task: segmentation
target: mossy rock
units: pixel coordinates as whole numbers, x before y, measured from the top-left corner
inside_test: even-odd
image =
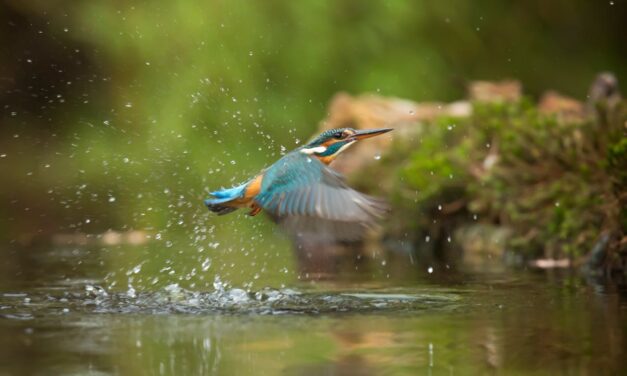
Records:
[[[582,257],[592,248],[601,232],[609,230],[618,239],[624,237],[627,223],[624,206],[627,182],[627,141],[623,124],[627,118],[615,113],[592,118],[565,122],[539,112],[528,98],[515,103],[474,103],[473,115],[467,118],[444,117],[425,125],[412,141],[408,138],[397,141],[374,170],[355,178],[360,186],[373,188],[372,174],[384,180],[396,214],[388,224],[390,236],[407,235],[419,243],[427,233],[433,239],[449,236],[457,228],[479,222],[508,229],[506,249],[527,257]]]

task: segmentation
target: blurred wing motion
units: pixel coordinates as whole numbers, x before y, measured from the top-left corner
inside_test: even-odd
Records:
[[[347,186],[341,175],[327,167],[316,159],[301,153],[289,154],[265,172],[260,194],[254,200],[292,235],[301,239],[321,241],[351,241],[363,238],[365,231],[376,226],[376,221],[384,216],[388,210],[384,201],[365,195]]]

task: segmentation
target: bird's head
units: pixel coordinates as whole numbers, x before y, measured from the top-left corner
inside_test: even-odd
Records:
[[[363,130],[357,130],[350,128],[339,128],[325,131],[300,149],[300,152],[317,157],[324,163],[328,164],[343,151],[356,142],[363,139],[373,137],[391,131],[392,128],[373,129]]]

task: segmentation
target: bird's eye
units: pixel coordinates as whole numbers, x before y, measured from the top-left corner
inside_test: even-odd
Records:
[[[343,133],[341,132],[337,132],[333,134],[333,137],[337,139],[341,139],[343,137]]]

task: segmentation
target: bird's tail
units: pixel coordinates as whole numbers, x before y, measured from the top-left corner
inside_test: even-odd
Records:
[[[246,185],[245,184],[240,186],[228,189],[224,189],[219,191],[210,192],[210,195],[214,196],[213,198],[209,198],[204,201],[209,210],[218,214],[218,215],[222,215],[230,213],[238,209],[232,206],[227,205],[229,202],[242,197],[245,191]]]

